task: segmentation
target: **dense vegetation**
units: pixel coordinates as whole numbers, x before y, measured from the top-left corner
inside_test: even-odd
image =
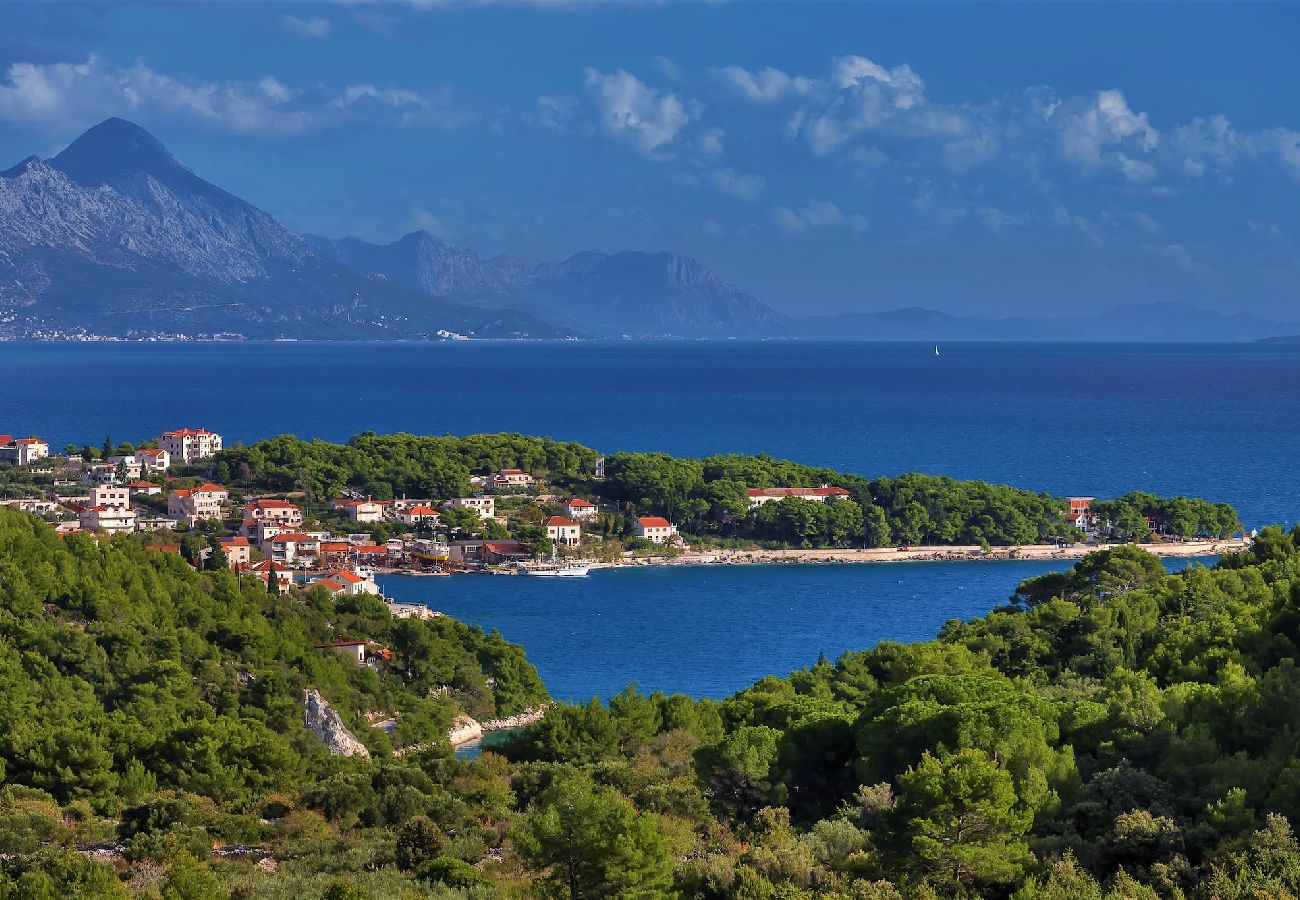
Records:
[[[456,897],[793,898],[1000,897],[1035,898],[1300,897],[1300,848],[1290,826],[1300,813],[1300,533],[1266,529],[1248,551],[1173,576],[1137,546],[1094,553],[1071,570],[1027,580],[1005,606],[976,621],[949,624],[936,641],[911,645],[888,643],[755,685],[721,702],[626,691],[604,703],[553,706],[538,725],[473,761],[454,760],[438,736],[456,707],[483,714],[517,711],[545,694],[516,647],[448,620],[395,621],[366,600],[335,601],[319,590],[279,597],[226,571],[194,572],[177,556],[144,549],[134,539],[59,538],[39,520],[0,509],[0,897]],[[371,748],[371,758],[331,758],[302,723],[301,691],[319,688]],[[380,673],[310,647],[342,634],[371,637],[395,650],[393,668]],[[366,712],[399,714],[393,737],[366,725]],[[99,862],[74,848],[113,844],[114,862]],[[251,846],[244,861],[213,854],[230,844]],[[425,745],[395,756],[392,744]]]
[[[593,478],[598,452],[578,444],[512,434],[428,437],[403,434],[380,436],[368,431],[344,445],[282,436],[222,452],[214,461],[210,473],[219,482],[249,489],[304,493],[310,503],[326,504],[348,487],[382,500],[398,496],[446,498],[469,493],[471,476],[517,467],[547,479],[555,488],[613,502],[618,512],[593,526],[608,536],[625,537],[631,533],[631,518],[640,515],[665,515],[696,539],[741,540],[805,547],[982,544],[1013,545],[1076,538],[1076,529],[1065,521],[1066,501],[1046,494],[984,483],[917,474],[872,479],[759,455],[718,455],[703,459],[679,458],[661,453],[615,453],[606,458],[604,479]],[[1232,507],[1184,498],[1161,499],[1145,494],[1131,494],[1102,506],[1103,511],[1127,539],[1140,540],[1150,536],[1149,515],[1157,532],[1172,536],[1225,535],[1241,529]],[[829,484],[847,489],[851,498],[826,504],[790,497],[751,511],[746,494],[749,488],[818,486]]]

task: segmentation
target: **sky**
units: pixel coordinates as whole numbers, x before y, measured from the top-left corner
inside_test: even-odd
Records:
[[[670,250],[691,255],[783,312],[796,315],[925,307],[986,316],[1089,313],[1127,302],[1174,301],[1277,318],[1300,319],[1300,69],[1298,4],[711,3],[428,0],[353,3],[7,3],[0,7],[0,169],[33,153],[49,157],[102,118],[119,115],[148,128],[197,173],[273,214],[293,230],[387,242],[420,227],[486,257],[504,253],[539,263],[586,250]]]

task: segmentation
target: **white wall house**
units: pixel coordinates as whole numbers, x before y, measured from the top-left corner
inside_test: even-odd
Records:
[[[228,491],[219,485],[209,483],[190,489],[175,489],[170,492],[168,498],[168,515],[179,521],[187,521],[191,524],[201,519],[208,520],[223,518],[223,508],[229,496]]]
[[[792,497],[817,502],[850,498],[850,492],[842,488],[823,485],[819,487],[802,487],[792,488],[780,487],[749,489],[747,493],[749,506],[752,509],[771,502],[777,502],[788,497]]]
[[[213,456],[222,450],[222,435],[202,429],[183,428],[166,432],[159,436],[156,442],[159,448],[167,451],[172,461],[188,464]]]
[[[671,541],[677,534],[677,528],[666,519],[661,517],[639,517],[635,525],[635,532],[636,536],[657,544],[661,544]]]
[[[462,507],[475,509],[483,520],[495,518],[495,500],[491,497],[462,497],[451,499],[445,503],[444,507],[451,508]]]
[[[580,498],[572,498],[564,504],[565,515],[569,518],[580,521],[584,521],[592,519],[597,515],[597,507],[588,501]]]
[[[543,522],[548,535],[555,544],[566,546],[575,546],[579,543],[581,536],[581,526],[577,521],[561,516],[551,516]]]
[[[78,514],[80,528],[85,531],[101,530],[109,533],[132,532],[136,531],[136,513],[132,509],[124,507],[95,505],[84,508]]]

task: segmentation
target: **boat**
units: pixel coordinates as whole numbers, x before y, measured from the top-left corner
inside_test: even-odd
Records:
[[[572,564],[563,567],[522,568],[522,574],[538,577],[586,577],[590,570],[588,566]]]
[[[937,343],[934,348],[934,354],[936,357],[940,356],[940,352]]]

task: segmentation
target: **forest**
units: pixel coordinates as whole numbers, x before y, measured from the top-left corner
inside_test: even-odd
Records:
[[[282,435],[220,453],[207,471],[219,483],[247,490],[298,492],[322,507],[349,488],[381,500],[401,496],[441,499],[469,494],[471,476],[516,467],[542,478],[554,489],[610,503],[613,510],[595,528],[610,536],[629,536],[636,516],[661,514],[678,524],[683,534],[698,541],[744,541],[796,547],[878,547],[902,545],[1015,545],[1077,539],[1079,532],[1066,520],[1067,500],[1012,487],[915,473],[873,478],[756,455],[728,454],[696,459],[649,452],[602,454],[580,444],[514,434],[454,436],[377,435],[369,431],[341,444]],[[1236,513],[1228,504],[1136,493],[1097,505],[1122,539],[1138,541],[1161,537],[1225,536],[1242,529]],[[789,497],[751,510],[746,493],[749,488],[829,486],[848,489],[848,499],[824,503]],[[596,459],[604,458],[604,476],[595,478]]]
[[[149,551],[130,538],[59,537],[39,520],[0,509],[0,897],[339,898],[437,897],[688,898],[1279,898],[1300,896],[1300,848],[1291,823],[1300,820],[1300,533],[1266,528],[1246,551],[1174,574],[1136,545],[1095,552],[1068,571],[1031,578],[982,619],[949,623],[933,642],[879,645],[760,682],[720,702],[626,690],[604,702],[552,705],[539,723],[473,760],[457,759],[435,734],[455,708],[502,713],[544,700],[545,691],[517,647],[450,621],[414,622],[309,591],[279,597],[229,572],[195,572],[176,556]],[[368,743],[369,757],[330,757],[303,724],[300,691],[318,688]],[[366,635],[394,649],[393,666],[382,674],[312,650],[313,643],[337,634]],[[390,736],[366,726],[365,712],[394,711],[409,725]]]

